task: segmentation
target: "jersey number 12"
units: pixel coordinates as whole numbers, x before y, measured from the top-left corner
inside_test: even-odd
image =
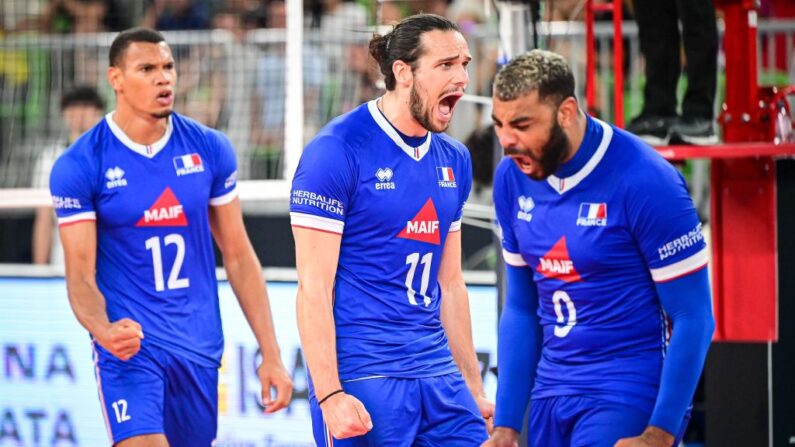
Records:
[[[177,289],[189,287],[189,278],[179,278],[180,271],[185,257],[185,243],[183,237],[179,234],[168,234],[163,239],[165,245],[176,245],[177,251],[168,279],[168,289]],[[159,236],[148,238],[145,242],[146,249],[152,251],[152,256],[154,275],[155,289],[159,292],[165,290],[164,279],[161,244]]]

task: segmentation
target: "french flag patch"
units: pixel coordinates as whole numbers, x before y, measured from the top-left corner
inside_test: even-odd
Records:
[[[201,172],[204,171],[202,160],[199,154],[195,153],[179,156],[173,158],[174,167],[178,176]]]
[[[441,187],[453,188],[457,187],[454,172],[452,168],[448,167],[437,167],[436,169],[440,188]]]
[[[581,226],[606,226],[607,216],[607,207],[606,203],[581,203],[579,209],[576,225]]]

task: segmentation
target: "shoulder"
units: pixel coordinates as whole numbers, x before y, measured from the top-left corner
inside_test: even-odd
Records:
[[[666,160],[653,148],[634,135],[621,129],[613,127],[613,136],[610,145],[611,158],[616,166],[622,171],[622,175],[628,183],[639,185],[656,185],[668,183],[680,183],[681,176],[678,170]]]
[[[463,157],[467,159],[470,159],[469,151],[463,143],[444,133],[434,133],[432,137],[438,139],[439,143],[453,151],[455,155]]]

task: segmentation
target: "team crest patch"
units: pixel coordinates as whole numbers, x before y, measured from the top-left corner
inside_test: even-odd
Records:
[[[577,226],[606,226],[607,216],[607,208],[606,203],[581,203],[579,208],[578,217],[576,223]]]
[[[199,154],[195,153],[174,157],[173,161],[177,176],[181,176],[189,174],[203,172],[204,168],[202,160]]]

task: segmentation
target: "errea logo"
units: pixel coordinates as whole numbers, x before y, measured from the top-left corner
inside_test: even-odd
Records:
[[[517,219],[523,220],[529,223],[532,219],[532,215],[530,212],[535,206],[533,199],[530,197],[520,196],[518,199],[519,210],[517,214]]]
[[[118,187],[127,186],[127,180],[123,178],[125,172],[117,166],[112,168],[107,169],[105,176],[108,181],[106,185],[108,189],[112,189]]]
[[[395,183],[391,181],[394,174],[391,168],[379,168],[376,172],[375,176],[378,181],[375,185],[376,190],[395,189]]]

